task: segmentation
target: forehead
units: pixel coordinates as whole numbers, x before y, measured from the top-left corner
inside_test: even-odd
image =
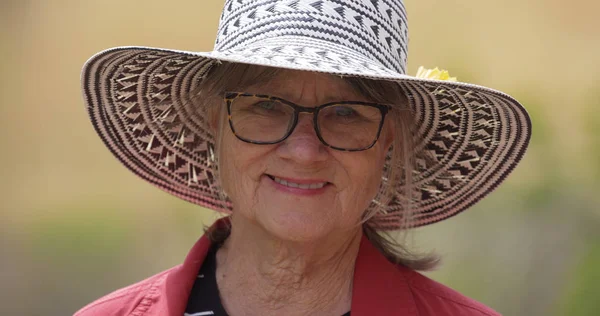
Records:
[[[290,70],[281,70],[273,77],[249,86],[246,90],[251,93],[262,93],[280,97],[294,102],[307,104],[314,103],[320,104],[329,102],[346,100],[365,101],[363,97],[354,89],[350,83],[338,76],[314,72]]]

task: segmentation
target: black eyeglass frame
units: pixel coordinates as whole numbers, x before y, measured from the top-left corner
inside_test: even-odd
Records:
[[[278,97],[262,94],[257,94],[242,92],[225,92],[224,97],[227,107],[229,125],[233,133],[238,139],[247,143],[262,145],[270,145],[279,143],[285,141],[293,132],[298,122],[299,113],[309,113],[313,114],[313,127],[319,140],[326,146],[333,149],[341,151],[353,152],[366,150],[372,148],[377,142],[384,124],[385,118],[390,109],[389,105],[371,102],[353,101],[346,101],[332,102],[314,107],[306,107],[298,105],[292,102]],[[330,145],[322,138],[318,123],[318,115],[321,110],[325,108],[337,105],[342,105],[344,104],[352,104],[369,106],[379,109],[381,114],[381,118],[376,136],[373,142],[369,145],[363,148],[353,149],[346,149]],[[290,106],[294,109],[293,121],[289,130],[283,137],[276,141],[264,142],[255,141],[243,138],[237,134],[233,125],[232,118],[231,108],[233,101],[240,97],[255,97],[267,100],[277,101]]]

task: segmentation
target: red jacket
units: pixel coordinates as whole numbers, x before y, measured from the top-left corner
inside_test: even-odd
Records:
[[[439,316],[452,315],[479,316],[500,315],[482,304],[473,300],[410,269],[391,263],[363,236],[355,266],[351,311],[351,316],[391,315],[406,316]],[[145,280],[114,292],[93,302],[77,312],[74,316],[103,316],[110,315],[123,316],[127,315],[136,316],[183,316],[191,289],[211,243],[204,235],[194,246],[182,264],[153,276]]]

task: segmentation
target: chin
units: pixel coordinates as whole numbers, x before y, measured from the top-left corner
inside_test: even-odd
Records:
[[[317,241],[327,236],[335,228],[331,224],[331,219],[315,214],[308,214],[305,212],[290,210],[283,212],[279,211],[275,212],[269,212],[265,210],[265,214],[261,214],[263,219],[259,221],[265,230],[277,238],[283,240],[299,242],[304,242]]]

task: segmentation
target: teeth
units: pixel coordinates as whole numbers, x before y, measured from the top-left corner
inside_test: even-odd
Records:
[[[307,189],[305,190],[312,189],[319,189],[324,187],[326,183],[326,182],[319,183],[305,184],[301,184],[290,182],[287,181],[276,177],[272,177],[274,180],[276,182],[283,185],[294,188]]]

